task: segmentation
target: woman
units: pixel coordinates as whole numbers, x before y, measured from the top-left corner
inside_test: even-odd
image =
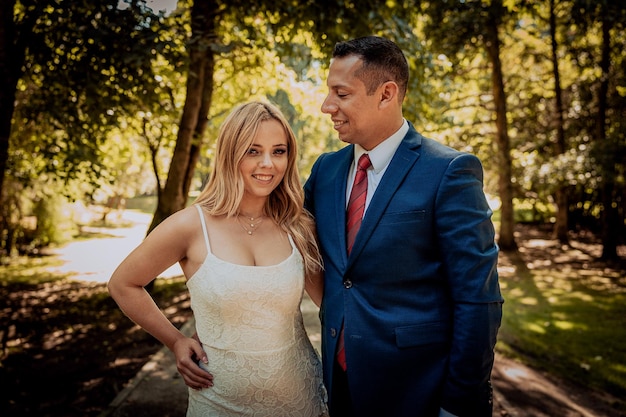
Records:
[[[274,106],[256,101],[237,107],[224,122],[218,137],[213,175],[193,206],[177,212],[161,223],[120,265],[109,280],[108,288],[113,298],[127,315],[171,350],[176,357],[178,369],[190,389],[187,416],[321,416],[327,413],[319,359],[306,335],[300,310],[304,288],[316,304],[320,304],[323,289],[320,258],[311,218],[303,208],[303,194],[296,166],[296,140],[282,113]],[[179,263],[187,280],[197,332],[193,338],[186,337],[170,323],[143,287],[175,262]]]

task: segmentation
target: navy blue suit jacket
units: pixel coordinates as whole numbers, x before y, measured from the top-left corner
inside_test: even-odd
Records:
[[[424,137],[411,126],[381,180],[367,210],[350,255],[346,251],[346,182],[353,155],[353,146],[348,146],[336,152],[320,155],[305,186],[306,206],[315,217],[325,268],[325,290],[320,312],[325,385],[332,392],[332,370],[339,332],[344,321],[348,377],[356,413],[360,417],[398,417],[402,416],[437,417],[440,407],[456,415],[477,417],[492,416],[490,376],[497,333],[501,320],[501,297],[496,270],[498,251],[495,241],[490,209],[483,192],[481,163],[475,156],[459,152]]]

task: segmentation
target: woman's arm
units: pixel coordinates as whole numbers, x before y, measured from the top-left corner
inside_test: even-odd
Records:
[[[201,346],[195,339],[186,337],[168,320],[144,287],[170,266],[186,257],[189,244],[192,239],[193,228],[189,228],[191,220],[190,211],[182,210],[164,221],[148,235],[144,241],[126,257],[114,272],[108,283],[108,290],[120,308],[129,318],[162,343],[176,355],[178,367],[188,386],[198,388],[209,386],[212,377],[196,365],[196,359],[207,361],[206,355]]]

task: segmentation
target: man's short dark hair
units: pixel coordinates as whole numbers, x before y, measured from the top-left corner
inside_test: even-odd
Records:
[[[368,36],[337,43],[333,51],[333,58],[339,58],[354,55],[359,56],[363,62],[363,66],[354,74],[365,83],[366,89],[368,95],[373,94],[378,87],[385,82],[390,81],[394,81],[399,87],[399,97],[401,101],[406,94],[409,77],[409,69],[407,61],[402,51],[397,44],[392,41],[382,37],[374,36]]]

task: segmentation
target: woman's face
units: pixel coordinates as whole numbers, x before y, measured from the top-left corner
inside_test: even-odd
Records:
[[[288,165],[288,148],[287,135],[282,125],[274,119],[269,119],[261,123],[251,146],[238,167],[244,182],[244,198],[267,198],[283,179]]]

